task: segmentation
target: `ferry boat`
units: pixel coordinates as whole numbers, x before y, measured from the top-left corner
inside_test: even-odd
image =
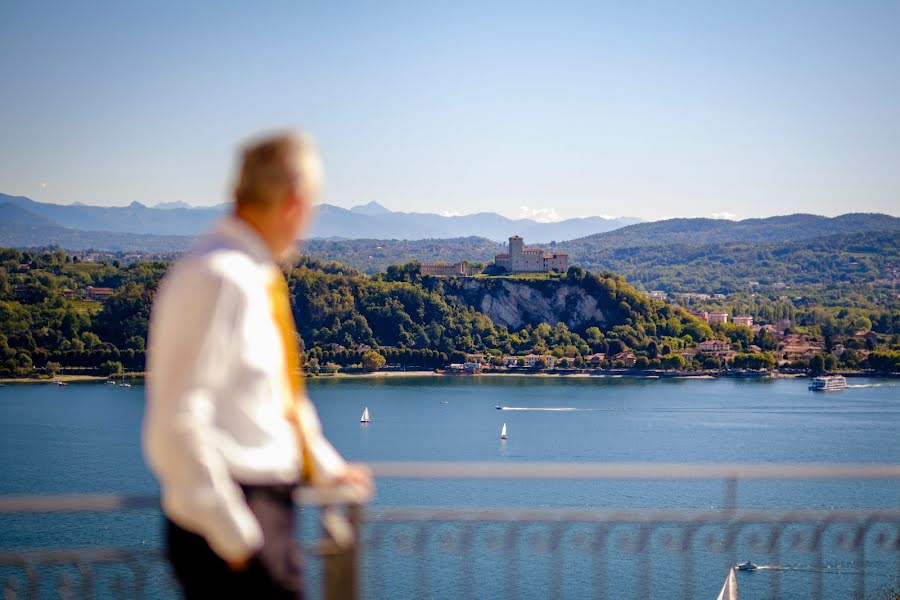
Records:
[[[813,378],[809,386],[809,389],[815,391],[831,391],[842,390],[847,388],[846,380],[843,376],[837,375],[835,376],[822,376]]]

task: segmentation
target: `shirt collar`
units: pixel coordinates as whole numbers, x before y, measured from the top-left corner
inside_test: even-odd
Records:
[[[230,240],[256,260],[276,266],[278,264],[265,242],[256,231],[242,220],[233,215],[229,215],[219,220],[214,229],[215,234]]]

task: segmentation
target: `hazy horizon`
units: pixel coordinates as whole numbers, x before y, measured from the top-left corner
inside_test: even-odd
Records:
[[[687,218],[705,218],[721,220],[741,221],[747,219],[762,219],[788,216],[798,214],[807,214],[832,218],[848,214],[862,213],[879,214],[900,218],[898,214],[893,212],[873,213],[869,211],[847,210],[840,213],[829,215],[818,213],[787,212],[755,217],[739,217],[729,214],[700,215],[688,216],[664,216],[652,219],[642,219],[628,215],[582,215],[574,217],[559,218],[551,220],[544,216],[526,215],[500,215],[514,220],[529,219],[539,223],[552,223],[577,218],[587,218],[596,217],[613,220],[622,219],[637,219],[641,222],[651,222]],[[495,212],[482,210],[465,213],[436,213],[425,210],[394,210],[380,202],[376,203],[393,213],[414,214],[435,214],[445,217],[463,217],[481,214],[489,214]],[[126,208],[132,203],[122,204],[94,205],[78,201],[72,202],[62,202],[42,201],[19,194],[6,194],[12,196],[23,196],[36,201],[65,206],[91,206],[105,208]],[[172,209],[161,205],[167,204],[180,203],[187,204],[189,209],[207,209],[220,207],[228,204],[228,202],[221,203],[214,205],[194,205],[181,201],[159,202],[152,204],[140,203],[149,208]],[[367,202],[338,207],[348,210],[368,204]]]
[[[183,201],[198,207],[227,201],[236,146],[250,135],[286,125],[301,127],[317,138],[327,167],[323,202],[346,208],[374,200],[394,211],[444,214],[486,212],[548,221],[587,216],[635,217],[648,220],[678,217],[758,218],[781,214],[897,213],[900,186],[900,4],[884,0],[862,3],[805,0],[787,5],[770,0],[743,6],[706,2],[631,6],[583,4],[547,5],[302,5],[279,3],[262,7],[227,3],[206,6],[164,2],[133,6],[101,2],[10,5],[0,23],[0,46],[6,59],[0,69],[5,92],[0,114],[0,190],[40,201],[108,206]]]

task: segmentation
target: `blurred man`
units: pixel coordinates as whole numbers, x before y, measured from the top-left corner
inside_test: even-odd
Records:
[[[310,139],[287,132],[259,140],[244,147],[232,214],[224,219],[169,271],[158,290],[151,316],[148,352],[147,405],[143,429],[145,454],[162,487],[162,502],[166,518],[168,555],[187,598],[300,598],[302,592],[292,493],[302,479],[314,485],[351,484],[363,495],[371,493],[371,478],[365,469],[348,465],[323,436],[315,410],[304,391],[299,368],[298,341],[281,263],[291,256],[299,234],[308,223],[321,180],[320,160]]]

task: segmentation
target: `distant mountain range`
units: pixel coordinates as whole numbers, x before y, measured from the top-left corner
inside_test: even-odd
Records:
[[[607,270],[622,274],[653,289],[725,290],[746,287],[748,281],[770,279],[787,283],[805,279],[826,284],[841,263],[846,274],[855,271],[877,277],[900,273],[900,219],[886,215],[849,214],[833,218],[810,215],[795,215],[737,222],[705,219],[677,219],[633,225],[609,232],[556,244],[538,244],[549,250],[566,250],[570,256],[570,262],[593,271]],[[505,251],[505,245],[480,237],[412,241],[364,239],[352,240],[309,240],[303,251],[317,258],[345,263],[368,273],[383,271],[387,266],[417,260],[425,263],[439,261],[454,262],[465,259],[488,263],[497,253]]]
[[[62,227],[52,221],[12,204],[0,204],[0,246],[7,247],[27,248],[49,246],[56,246],[75,251],[81,251],[90,249],[114,252],[137,252],[163,254],[182,252],[190,247],[193,237],[189,236],[170,236],[147,234],[122,233],[107,231],[86,230]]]
[[[614,271],[647,288],[674,291],[732,291],[746,289],[753,281],[765,285],[862,286],[877,283],[890,286],[900,278],[900,218],[882,214],[847,214],[832,218],[805,214],[735,221],[695,218],[639,223],[572,239],[554,235],[555,243],[540,243],[540,235],[526,225],[559,225],[510,220],[492,213],[463,217],[442,217],[438,215],[394,213],[374,202],[348,210],[326,205],[320,208],[318,236],[305,242],[304,253],[320,259],[340,262],[369,273],[384,271],[390,265],[417,260],[421,262],[472,260],[486,263],[505,248],[505,237],[514,232],[524,236],[527,243],[568,252],[571,263],[595,271]],[[68,249],[158,253],[179,253],[189,248],[195,233],[209,227],[225,207],[203,208],[129,206],[114,209],[72,205],[64,207],[0,195],[0,246],[23,248],[54,245]],[[382,231],[400,227],[410,227],[419,222],[418,239],[384,239]],[[466,236],[435,233],[428,239],[428,231],[458,231],[469,218],[475,231],[465,231]],[[496,225],[495,238],[482,233],[492,221]],[[336,235],[356,231],[356,240]],[[182,234],[159,234],[168,229]]]
[[[445,216],[436,214],[393,212],[374,202],[348,209],[326,204],[319,206],[318,217],[310,234],[310,238],[343,239],[370,238],[408,240],[477,236],[501,242],[514,234],[520,235],[530,242],[545,242],[570,239],[612,230],[639,222],[639,219],[591,217],[544,223],[528,219],[511,219],[495,213],[482,213],[460,216]],[[98,207],[78,203],[67,205],[37,202],[25,197],[0,194],[0,205],[12,205],[33,214],[35,223],[78,230],[136,234],[194,236],[208,229],[228,206],[223,204],[212,207],[193,207],[183,202],[162,203],[151,208],[135,201],[126,207]]]

